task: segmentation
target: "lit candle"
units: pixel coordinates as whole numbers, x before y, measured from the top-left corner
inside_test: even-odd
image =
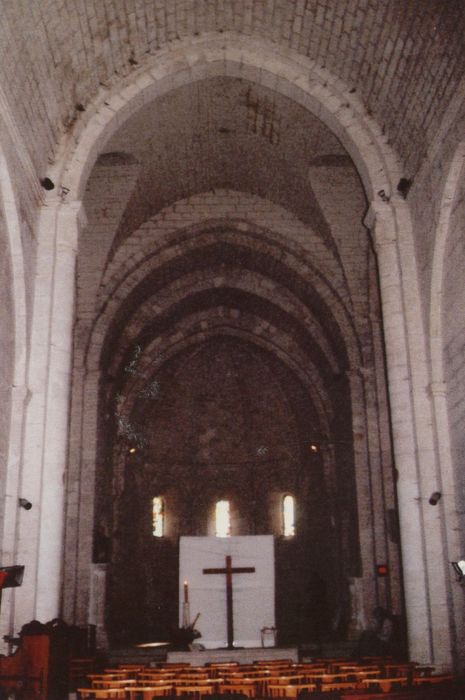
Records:
[[[184,603],[188,603],[188,582],[186,581],[184,581]]]

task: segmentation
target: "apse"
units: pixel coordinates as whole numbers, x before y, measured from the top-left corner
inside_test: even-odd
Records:
[[[294,644],[311,636],[313,627],[312,608],[327,605],[327,629],[313,630],[315,634],[329,631],[329,611],[343,604],[341,556],[337,543],[338,512],[324,475],[324,466],[314,439],[320,432],[319,420],[305,386],[276,357],[233,335],[224,334],[190,347],[156,369],[142,391],[138,389],[129,418],[122,423],[117,417],[117,434],[107,464],[121,465],[120,492],[106,495],[98,509],[101,516],[110,507],[114,534],[112,553],[112,606],[116,639],[123,642],[125,627],[129,639],[171,639],[178,615],[178,542],[180,535],[213,535],[215,503],[226,499],[231,505],[231,535],[273,534],[276,538],[277,610],[281,641]],[[282,503],[286,494],[293,494],[296,504],[295,536],[286,538],[283,529]],[[164,537],[154,537],[152,525],[152,498],[163,498]],[[315,600],[315,580],[320,582],[322,600]],[[358,560],[357,545],[353,543],[351,561]]]
[[[181,246],[175,238],[160,257],[153,255],[143,278],[138,265],[133,288],[115,309],[100,356],[102,374],[99,467],[96,498],[99,525],[113,536],[109,564],[109,618],[114,642],[171,638],[178,618],[178,537],[214,534],[213,515],[215,503],[226,499],[231,505],[231,535],[273,534],[276,538],[276,612],[281,643],[300,643],[319,635],[344,634],[349,623],[348,576],[360,572],[349,384],[343,370],[348,362],[336,320],[309,280],[281,258],[282,248],[268,239],[265,250],[258,244],[253,231],[236,230],[226,224],[207,227]],[[282,500],[287,493],[296,497],[296,536],[285,537],[282,528]],[[151,526],[153,497],[164,500],[165,536],[154,538]],[[323,613],[319,622],[311,615],[316,606]]]

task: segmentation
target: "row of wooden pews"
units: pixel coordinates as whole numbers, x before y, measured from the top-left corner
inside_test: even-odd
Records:
[[[79,700],[97,700],[113,698],[124,700],[150,700],[161,697],[183,697],[197,700],[209,696],[215,696],[220,700],[225,700],[225,695],[246,698],[295,698],[307,696],[315,698],[323,694],[332,693],[331,697],[347,700],[368,700],[372,698],[396,698],[400,700],[420,700],[427,697],[451,700],[465,695],[454,695],[459,682],[452,675],[436,674],[434,667],[412,663],[397,663],[390,657],[377,658],[368,658],[357,661],[345,658],[317,659],[304,663],[294,663],[290,660],[258,661],[250,665],[240,665],[236,662],[212,663],[197,667],[186,664],[174,664],[166,663],[153,667],[137,665],[121,665],[116,668],[109,668],[100,673],[90,673],[86,676],[90,685],[76,689]]]

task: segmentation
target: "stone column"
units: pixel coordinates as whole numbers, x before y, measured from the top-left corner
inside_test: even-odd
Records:
[[[18,561],[16,553],[17,535],[17,529],[22,510],[18,505],[18,499],[23,496],[19,490],[20,478],[21,448],[25,408],[28,396],[27,386],[13,386],[11,393],[11,413],[8,460],[5,469],[4,477],[5,483],[4,521],[1,544],[1,562],[4,567],[23,563]],[[7,588],[2,593],[0,623],[2,634],[12,635],[14,631],[14,611],[17,588]],[[8,653],[8,645],[2,641],[0,645],[0,653]]]
[[[400,266],[396,235],[387,203],[375,203],[371,207],[367,225],[373,229],[378,261],[384,328],[395,461],[399,476],[397,486],[403,560],[403,573],[410,655],[413,659],[423,662],[433,662],[433,651],[430,604],[428,586],[428,575],[425,557],[424,522],[422,511],[417,439],[412,398],[412,386],[406,326],[403,303]]]
[[[451,566],[450,562],[463,558],[462,534],[463,530],[460,525],[463,517],[463,510],[457,490],[452,459],[450,433],[447,403],[447,387],[444,381],[433,381],[430,386],[434,409],[435,427],[437,440],[438,458],[440,466],[441,478],[438,487],[441,497],[437,507],[442,516],[445,533],[447,565]],[[455,660],[456,669],[462,671],[465,667],[465,631],[463,623],[465,607],[464,592],[461,585],[452,577],[450,596],[451,613],[450,628],[454,638]]]
[[[90,602],[89,603],[89,624],[96,626],[96,645],[98,649],[108,649],[108,640],[105,623],[106,595],[107,574],[108,564],[100,563],[102,564],[91,564]]]
[[[19,527],[18,562],[26,565],[24,581],[15,614],[15,628],[34,618],[44,622],[60,615],[64,512],[64,491],[68,436],[68,423],[75,294],[75,267],[79,226],[82,209],[80,202],[66,203],[59,199],[47,200],[41,211],[38,229],[39,242],[36,266],[31,343],[31,355],[28,374],[28,383],[31,395],[26,416],[24,460],[21,491],[32,503],[31,511],[22,511]]]
[[[365,620],[370,618],[370,613],[378,603],[374,573],[375,563],[376,541],[374,517],[376,509],[371,505],[374,497],[371,468],[368,450],[367,409],[364,392],[363,379],[360,372],[353,370],[346,373],[350,383],[350,391],[352,407],[352,430],[354,438],[353,444],[356,481],[358,522],[361,560],[362,568],[361,578],[352,580],[351,590],[352,600],[352,617],[349,634],[353,639],[357,639],[364,628],[360,626]]]

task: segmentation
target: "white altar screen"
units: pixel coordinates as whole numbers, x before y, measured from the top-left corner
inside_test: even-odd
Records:
[[[234,646],[241,647],[261,647],[261,628],[275,626],[274,541],[273,536],[244,536],[223,538],[213,537],[180,537],[180,575],[179,579],[180,627],[183,622],[184,582],[187,582],[191,622],[199,612],[200,616],[195,626],[203,636],[197,641],[207,648],[223,648],[227,646],[226,574],[203,574],[203,568],[225,568],[225,557],[230,554],[232,567],[255,567],[255,573],[240,573],[232,575],[233,604]]]

